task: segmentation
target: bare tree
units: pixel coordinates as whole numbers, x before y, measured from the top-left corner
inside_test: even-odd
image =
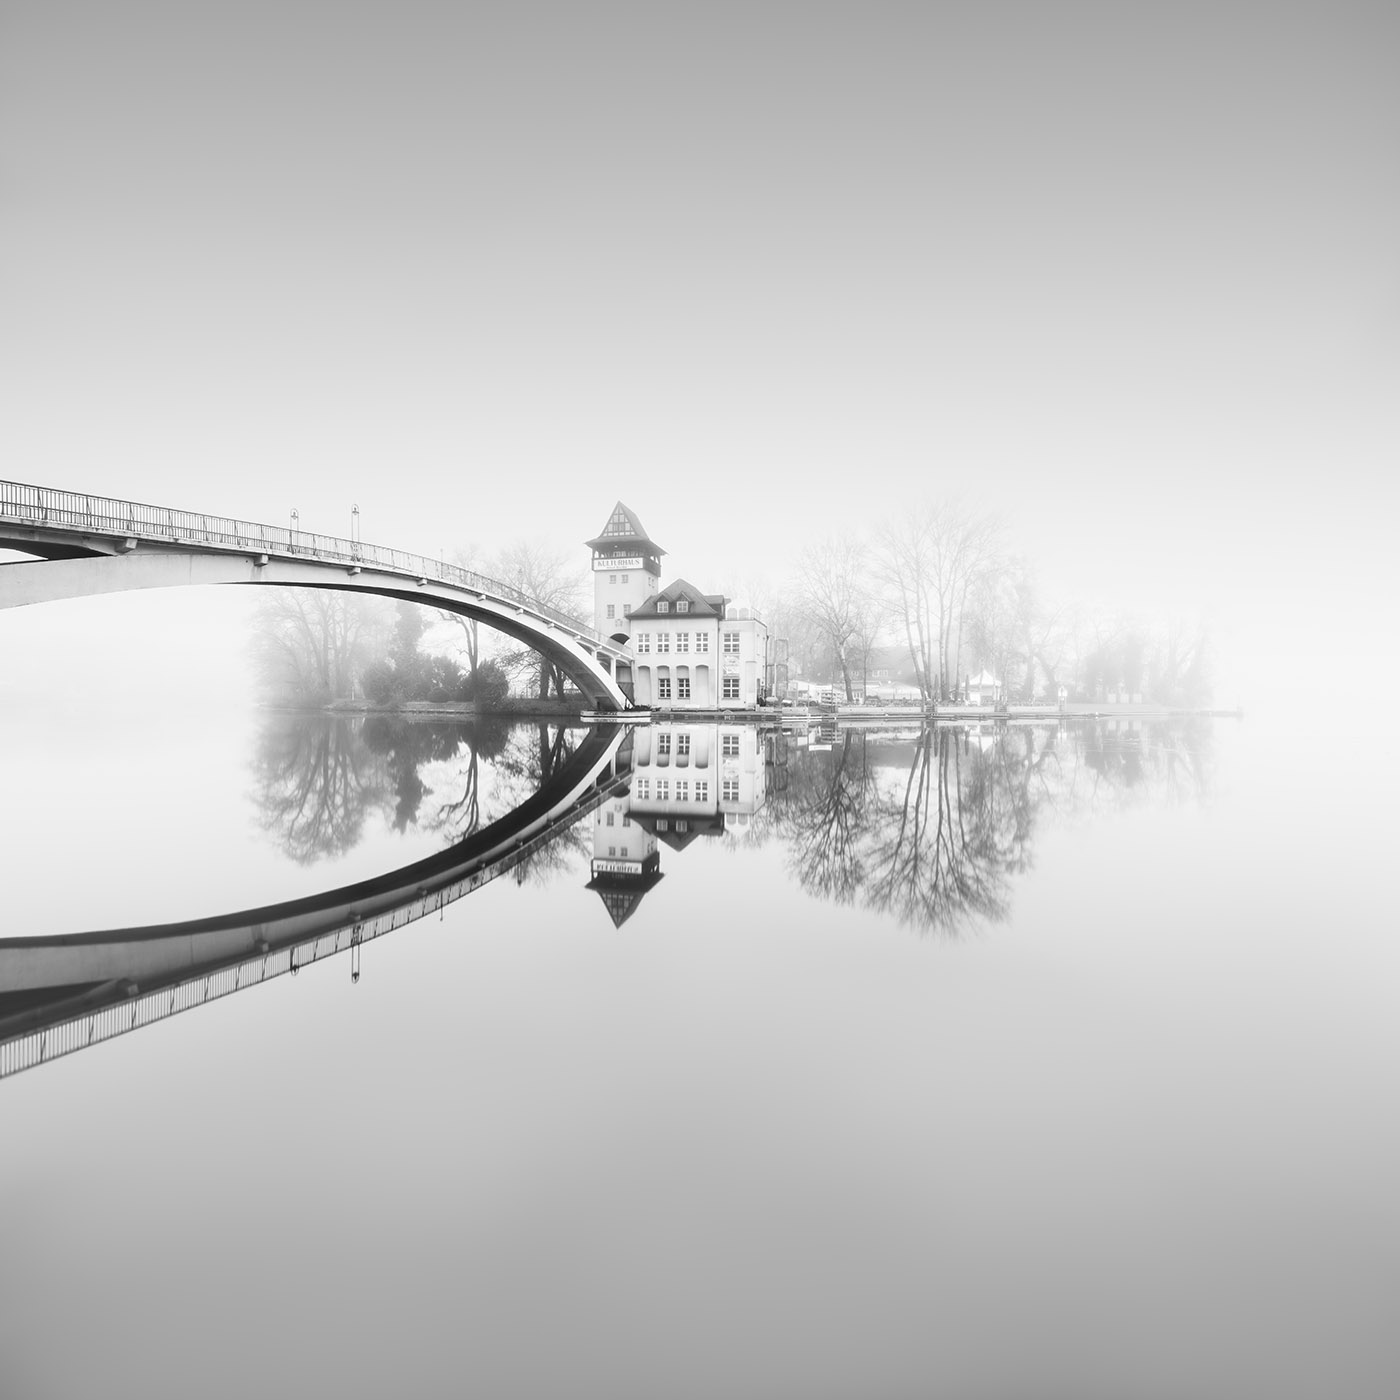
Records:
[[[549,550],[533,542],[521,540],[507,547],[494,557],[488,571],[496,579],[518,589],[535,603],[577,616],[586,611],[586,577],[571,557]],[[565,677],[540,654],[529,648],[519,648],[501,655],[497,660],[508,673],[534,672],[540,698],[547,698],[552,691],[561,698],[564,694]]]
[[[394,616],[392,605],[385,600],[327,589],[269,588],[257,608],[251,653],[263,689],[279,700],[324,703],[329,700],[355,696],[363,669],[384,653]]]
[[[949,696],[959,666],[962,631],[970,592],[978,579],[995,567],[998,526],[991,518],[971,515],[956,503],[934,503],[913,508],[882,529],[879,573],[903,629],[924,702]]]
[[[874,652],[880,644],[891,617],[891,611],[887,601],[877,593],[863,588],[858,595],[848,653],[851,663],[859,672],[862,695],[868,694],[870,661]]]
[[[994,570],[987,570],[972,584],[965,621],[970,663],[978,668],[989,665],[1005,683],[1008,693],[1016,692],[1029,702],[1039,691],[1038,677],[1043,674],[1047,691],[1054,696],[1071,650],[1069,616],[1065,609],[1050,609],[1044,602],[1029,561],[1016,557]]]
[[[804,551],[799,562],[797,577],[799,604],[830,652],[833,663],[839,669],[848,701],[854,698],[848,651],[858,632],[868,629],[864,581],[866,563],[863,549],[853,535],[831,536]]]

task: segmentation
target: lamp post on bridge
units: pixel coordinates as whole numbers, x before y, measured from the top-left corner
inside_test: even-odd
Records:
[[[289,536],[289,548],[295,549],[295,535],[298,529],[299,521],[299,513],[296,508],[292,508],[290,513]]]
[[[352,505],[351,516],[351,534],[352,554],[358,556],[361,542],[360,521],[360,508],[356,502]]]

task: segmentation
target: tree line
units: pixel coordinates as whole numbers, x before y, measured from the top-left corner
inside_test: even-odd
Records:
[[[871,688],[872,672],[911,684],[925,704],[962,698],[970,676],[987,669],[1001,682],[1010,701],[1055,700],[1062,686],[1071,698],[1093,700],[1118,690],[1165,704],[1203,706],[1210,698],[1208,635],[1203,627],[1151,624],[1129,616],[1093,614],[1046,598],[1030,561],[1009,551],[998,518],[968,511],[956,502],[918,503],[872,531],[836,533],[806,548],[799,558],[790,599],[775,599],[795,672],[841,687],[849,700]]]
[[[990,670],[1009,701],[1056,700],[1062,687],[1071,699],[1100,700],[1120,693],[1178,707],[1205,706],[1211,699],[1210,648],[1205,627],[1094,613],[1047,598],[1031,561],[1009,550],[1000,521],[947,500],[914,504],[875,529],[837,532],[803,549],[787,584],[774,592],[761,584],[744,589],[775,636],[786,639],[792,676],[840,687],[848,700],[895,682],[908,686],[925,705],[963,698],[971,675]],[[562,699],[574,693],[564,677],[537,652],[457,614],[331,590],[272,589],[260,610],[253,657],[266,694],[285,703],[319,705],[352,698],[389,706],[412,700],[473,701],[481,708],[499,707],[509,695]],[[535,603],[587,618],[592,608],[589,573],[577,554],[522,540],[495,552],[460,551],[454,561],[515,587]]]
[[[500,708],[512,694],[545,698],[566,696],[566,678],[537,652],[460,615],[415,603],[329,589],[271,588],[260,602],[252,634],[251,659],[264,696],[279,703],[317,707],[349,699],[387,707],[413,701],[471,702],[481,709]],[[485,559],[464,550],[452,561],[511,585],[538,604],[577,614],[586,613],[585,574],[562,556],[522,540]]]

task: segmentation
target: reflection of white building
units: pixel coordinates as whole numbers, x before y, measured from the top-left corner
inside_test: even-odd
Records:
[[[640,728],[635,735],[630,799],[632,815],[648,822],[659,835],[684,836],[694,831],[723,831],[726,827],[745,826],[766,800],[766,773],[762,736],[752,725],[739,723],[666,721]]]
[[[615,924],[620,926],[635,910],[643,895],[661,879],[658,842],[680,851],[699,836],[722,836],[727,830],[743,831],[765,804],[767,788],[765,738],[759,728],[745,723],[662,721],[640,728],[634,733],[630,791],[626,797],[610,799],[594,812],[592,876],[588,887],[600,893]]]
[[[638,705],[675,710],[749,710],[757,708],[772,688],[776,661],[767,626],[748,609],[733,607],[723,595],[703,593],[683,579],[659,588],[661,548],[650,539],[635,514],[618,501],[601,535],[589,541],[595,584],[595,627],[605,634],[630,641],[633,654],[630,668],[618,667],[618,682]]]

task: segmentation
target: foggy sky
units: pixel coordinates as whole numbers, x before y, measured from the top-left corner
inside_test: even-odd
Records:
[[[1039,560],[1050,593],[1217,618],[1247,684],[1295,663],[1301,633],[1325,666],[1351,658],[1369,633],[1369,603],[1392,587],[1384,530],[1393,513],[1400,328],[1400,100],[1394,83],[1400,15],[1392,4],[767,6],[0,3],[0,386],[0,475],[281,524],[295,505],[305,527],[344,534],[357,502],[366,539],[432,554],[529,535],[569,547],[597,532],[618,496],[637,510],[679,574],[710,587],[782,576],[803,544],[826,531],[886,516],[914,497],[952,492],[1007,516],[1012,540]],[[80,626],[86,604],[51,609],[41,631]],[[41,629],[1,618],[15,656]]]

